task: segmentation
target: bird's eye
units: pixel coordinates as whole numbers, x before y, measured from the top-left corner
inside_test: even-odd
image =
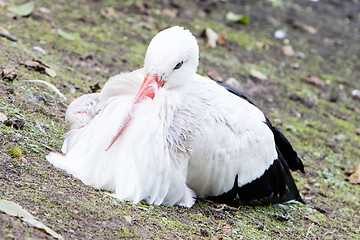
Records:
[[[174,70],[178,69],[183,65],[183,61],[181,61],[178,63],[177,64],[174,68]]]

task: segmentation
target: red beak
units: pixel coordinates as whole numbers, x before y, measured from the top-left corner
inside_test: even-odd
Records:
[[[160,81],[158,80],[158,76],[156,74],[148,73],[143,82],[138,93],[137,94],[133,102],[133,105],[130,111],[124,121],[121,128],[118,132],[116,136],[112,139],[109,145],[104,151],[108,151],[111,147],[126,129],[129,125],[132,119],[133,114],[136,104],[137,104],[143,101],[144,99],[149,98],[153,99],[155,96],[155,87],[157,87],[157,89],[156,90],[163,86],[164,82],[165,81]]]

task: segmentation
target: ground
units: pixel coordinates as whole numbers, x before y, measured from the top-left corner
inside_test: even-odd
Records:
[[[121,1],[109,0],[54,1],[38,0],[30,16],[14,18],[8,8],[25,2],[21,0],[0,1],[0,26],[18,39],[16,43],[4,37],[0,38],[0,69],[12,69],[18,74],[14,80],[4,79],[0,81],[0,112],[13,122],[0,123],[0,198],[17,203],[46,225],[67,239],[178,239],[272,239],[277,238],[306,239],[355,239],[360,237],[360,185],[348,183],[346,174],[360,165],[360,101],[352,96],[352,91],[360,88],[360,47],[359,43],[360,5],[358,0],[302,0],[224,1],[216,0],[178,1],[154,0],[150,1],[134,0]],[[237,79],[237,87],[255,102],[289,139],[304,162],[306,174],[293,173],[298,187],[307,204],[280,204],[254,207],[242,206],[235,208],[198,200],[192,208],[156,206],[117,201],[107,193],[85,185],[79,180],[49,164],[44,157],[51,151],[60,151],[65,131],[64,116],[68,103],[46,85],[23,81],[39,79],[51,83],[70,99],[91,91],[89,87],[99,83],[101,88],[110,76],[141,67],[147,44],[158,31],[174,25],[181,25],[191,30],[197,38],[200,46],[200,64],[198,72],[218,80]],[[15,217],[0,212],[0,239],[51,239],[52,237]],[[205,46],[206,40],[202,33],[207,26],[227,39],[215,48]],[[45,72],[46,66],[37,70],[20,64],[35,58],[51,66],[55,72]],[[230,11],[247,17],[248,24],[232,22],[225,17]],[[283,29],[287,35],[284,39],[274,38],[274,31]],[[18,130],[14,124],[14,120],[24,120],[24,126]],[[265,75],[267,79],[252,77],[254,70]],[[37,45],[46,51],[46,55],[31,49]],[[11,151],[15,146],[21,150],[21,156]]]

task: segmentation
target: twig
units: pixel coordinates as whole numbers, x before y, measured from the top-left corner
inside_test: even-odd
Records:
[[[313,222],[308,229],[307,234],[306,232],[305,238],[308,239],[308,235],[310,234],[310,231],[314,224]]]
[[[3,32],[0,32],[0,36],[8,39],[9,40],[16,42],[17,40],[18,39],[14,36]]]
[[[47,86],[60,96],[62,98],[66,101],[68,99],[52,84],[42,80],[37,80],[37,79],[35,80],[24,80],[24,82],[39,83],[43,84]]]

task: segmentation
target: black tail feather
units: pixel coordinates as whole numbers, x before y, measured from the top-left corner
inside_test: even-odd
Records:
[[[279,154],[279,159],[275,160],[273,164],[266,170],[262,176],[249,183],[239,187],[237,183],[238,181],[238,175],[236,177],[233,188],[229,191],[219,196],[213,197],[210,200],[226,203],[230,205],[264,205],[287,202],[287,201],[294,200],[305,203],[299,193],[293,178],[289,170],[286,162],[283,158],[281,154]]]
[[[269,128],[270,127],[274,135],[275,143],[281,153],[286,161],[290,169],[293,171],[299,170],[303,173],[305,173],[304,168],[304,166],[301,160],[297,155],[297,152],[295,151],[290,143],[286,137],[275,127],[271,126],[270,122],[267,118],[267,122],[270,124]]]

